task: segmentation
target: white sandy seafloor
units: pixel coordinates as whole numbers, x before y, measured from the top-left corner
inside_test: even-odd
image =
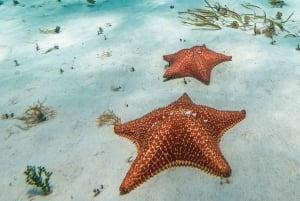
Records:
[[[61,2],[46,0],[29,1],[19,0],[20,4],[14,7],[11,1],[5,1],[0,7],[0,114],[11,113],[20,117],[27,108],[38,101],[45,101],[44,105],[53,108],[56,113],[56,117],[27,130],[20,129],[22,122],[15,119],[0,120],[0,201],[50,200],[61,201],[71,200],[82,201],[92,200],[115,201],[119,200],[176,201],[225,200],[248,201],[256,200],[263,201],[300,200],[300,51],[296,51],[296,47],[300,42],[300,38],[284,38],[285,33],[281,33],[277,36],[275,45],[270,45],[270,39],[263,36],[254,36],[252,32],[246,32],[227,28],[217,31],[192,30],[192,27],[181,24],[177,12],[192,8],[203,7],[204,1],[132,0],[118,0],[97,1],[93,7],[83,0],[62,0]],[[195,168],[178,167],[169,169],[160,173],[126,195],[119,195],[119,186],[131,165],[127,161],[130,156],[136,157],[136,147],[128,140],[114,134],[112,126],[97,127],[97,116],[107,110],[112,110],[124,122],[138,118],[154,109],[167,105],[181,96],[186,91],[195,103],[226,110],[238,110],[245,109],[247,113],[246,119],[228,131],[222,138],[221,149],[232,168],[232,175],[229,184],[220,185],[220,179]],[[187,84],[180,78],[164,82],[162,76],[167,62],[162,59],[163,55],[173,53],[181,49],[204,44],[212,50],[234,56],[232,61],[223,63],[213,69],[210,86],[206,85],[193,78],[187,78]],[[47,196],[37,194],[33,187],[26,184],[23,172],[27,165],[41,165],[53,173],[50,180],[54,192]],[[281,8],[271,8],[265,0],[262,4],[257,0],[248,2],[261,6],[267,13],[274,15],[278,10],[284,12],[284,18],[296,11],[285,27],[295,33],[300,34],[300,9],[298,0],[286,1],[288,5]],[[61,34],[41,34],[38,29],[51,29],[61,26]],[[220,3],[231,8],[241,8],[237,2],[227,0]],[[103,190],[97,197],[93,197],[93,189],[103,185]],[[43,54],[50,48],[58,44],[59,49]],[[101,35],[96,34],[100,25],[105,32]],[[14,60],[18,60],[19,66],[15,65]],[[117,92],[111,89],[121,87]],[[170,9],[170,5],[174,5],[175,9]],[[36,52],[36,43],[40,49]]]

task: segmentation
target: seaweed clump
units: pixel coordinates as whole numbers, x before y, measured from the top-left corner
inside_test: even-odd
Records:
[[[30,185],[33,185],[40,189],[42,194],[45,195],[47,195],[51,193],[52,192],[49,181],[51,176],[53,172],[48,172],[45,167],[39,166],[37,167],[28,165],[24,173],[26,176],[26,183]]]
[[[273,37],[278,35],[278,29],[282,32],[286,32],[287,34],[285,37],[289,36],[298,37],[297,33],[292,33],[284,28],[284,24],[289,21],[293,14],[292,12],[284,21],[282,18],[283,15],[282,12],[278,12],[274,18],[270,17],[267,17],[266,12],[258,6],[248,3],[241,4],[240,5],[253,13],[240,13],[233,10],[225,6],[220,5],[219,3],[211,4],[205,0],[206,5],[205,8],[188,9],[187,11],[179,12],[179,16],[182,20],[182,23],[195,26],[199,28],[213,30],[219,30],[224,27],[228,27],[245,31],[253,30],[254,35],[258,35],[263,34],[267,37],[272,39],[271,45],[273,41],[274,43]],[[257,14],[257,10],[262,11],[261,14]],[[272,2],[283,2],[281,1],[269,1]]]
[[[96,1],[94,0],[86,0],[87,2],[91,4],[95,4]]]
[[[61,27],[59,26],[57,26],[53,29],[39,29],[40,33],[45,34],[57,34],[61,32]]]
[[[275,7],[280,7],[281,8],[286,5],[288,5],[282,0],[269,0],[269,4],[270,4]]]
[[[55,111],[51,110],[50,108],[43,105],[43,104],[45,101],[42,102],[38,101],[37,102],[35,105],[31,106],[25,111],[23,116],[21,118],[17,118],[21,120],[22,120],[27,127],[31,127],[36,125],[40,123],[48,120],[53,118],[55,115]]]
[[[108,110],[104,112],[97,118],[98,126],[99,127],[101,127],[105,125],[112,125],[119,124],[121,122],[120,118],[115,115],[113,111]]]

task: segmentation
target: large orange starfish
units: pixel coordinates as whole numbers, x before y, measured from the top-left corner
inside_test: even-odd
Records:
[[[246,113],[245,110],[239,111],[222,111],[200,105],[195,105],[185,92],[179,99],[166,107],[157,109],[138,119],[122,124],[115,124],[114,129],[115,133],[121,136],[128,138],[136,144],[138,151],[137,156],[122,183],[120,187],[120,193],[124,194],[129,192],[156,174],[165,169],[174,166],[191,166],[199,168],[214,175],[222,177],[229,177],[231,174],[231,169],[221,152],[219,146],[220,139],[224,132],[245,118]]]
[[[231,61],[232,57],[223,54],[217,53],[207,48],[204,44],[203,46],[195,46],[189,49],[185,49],[181,50],[176,53],[168,55],[164,55],[163,58],[167,61],[169,61],[171,66],[167,70],[163,76],[165,78],[171,78],[188,76],[193,77],[209,85],[211,72],[214,67],[219,64],[225,61]]]

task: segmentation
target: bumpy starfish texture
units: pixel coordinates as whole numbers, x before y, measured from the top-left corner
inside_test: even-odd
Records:
[[[165,169],[174,166],[189,166],[199,168],[213,175],[225,178],[231,176],[231,169],[221,152],[219,146],[220,139],[224,132],[245,118],[246,113],[245,110],[239,111],[221,111],[208,107],[194,104],[185,92],[179,99],[166,107],[157,109],[138,119],[122,124],[115,124],[114,129],[115,133],[129,139],[135,143],[138,151],[137,156],[126,175],[120,187],[120,193],[124,194],[129,192],[156,174]]]
[[[189,49],[185,49],[181,50],[176,53],[168,55],[164,55],[163,57],[165,60],[170,62],[170,66],[162,77],[167,78],[171,78],[182,77],[186,76],[193,77],[204,83],[208,85],[210,81],[211,72],[214,67],[219,64],[225,61],[231,61],[232,57],[219,53],[217,53],[207,48],[204,44],[203,46],[195,46]]]

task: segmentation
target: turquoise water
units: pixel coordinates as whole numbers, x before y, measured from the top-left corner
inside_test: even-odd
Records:
[[[0,10],[2,16],[0,20],[0,108],[1,152],[0,163],[1,189],[0,200],[191,200],[298,200],[300,176],[299,167],[299,130],[300,74],[299,53],[296,49],[299,44],[299,17],[297,1],[289,1],[282,8],[270,6],[267,2],[249,1],[255,7],[255,13],[259,15],[264,11],[269,18],[275,20],[278,11],[283,12],[283,21],[293,14],[284,26],[289,32],[277,30],[272,40],[263,34],[255,35],[251,25],[247,31],[227,27],[232,21],[216,21],[221,30],[204,30],[181,23],[178,12],[196,8],[205,8],[205,1],[169,1],[165,0],[125,1],[96,1],[94,5],[83,0],[69,1],[19,1],[16,5],[11,1],[1,1]],[[223,110],[247,110],[247,118],[225,133],[220,144],[221,151],[232,168],[232,175],[229,184],[220,185],[220,179],[195,168],[179,167],[168,169],[158,174],[127,195],[119,196],[119,187],[131,165],[130,161],[136,157],[137,150],[133,143],[116,135],[111,124],[99,128],[97,119],[104,111],[112,111],[123,123],[140,117],[155,109],[166,106],[181,96],[185,91],[195,103]],[[162,78],[167,63],[162,56],[203,44],[214,51],[232,56],[232,61],[220,64],[213,69],[209,86],[191,77],[179,78],[166,81]],[[43,166],[52,173],[50,181],[52,192],[44,197],[38,189],[26,183],[24,172],[28,165]],[[254,13],[230,0],[219,3],[238,13]],[[31,124],[34,119],[27,118],[36,110],[30,110],[37,105],[42,111],[40,122]],[[261,22],[256,22],[261,30],[265,28]],[[101,193],[94,197],[96,188]]]

